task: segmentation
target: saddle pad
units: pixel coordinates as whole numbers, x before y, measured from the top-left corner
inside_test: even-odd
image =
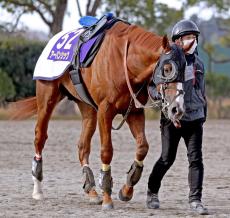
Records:
[[[61,76],[72,63],[73,59],[76,54],[75,53],[80,34],[85,30],[81,28],[82,29],[78,29],[70,31],[63,31],[59,33],[52,37],[44,49],[37,62],[35,68],[33,78],[35,80],[39,79],[44,80],[52,80],[56,79]],[[87,54],[91,48],[94,44],[97,38],[97,36],[83,44],[80,50],[80,62],[83,62]]]
[[[58,33],[52,37],[44,49],[39,58],[36,64],[33,77],[34,80],[40,79],[47,80],[53,80],[61,76],[70,65],[74,55],[74,50],[76,43],[77,45],[78,38],[83,29],[75,29],[77,30],[67,31],[68,32],[64,31]]]

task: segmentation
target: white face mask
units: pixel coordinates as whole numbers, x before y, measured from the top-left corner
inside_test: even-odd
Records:
[[[187,52],[189,54],[193,54],[197,46],[197,40],[195,40],[192,46]],[[188,40],[183,40],[183,45],[186,46],[190,45],[192,43],[194,39],[190,39]]]

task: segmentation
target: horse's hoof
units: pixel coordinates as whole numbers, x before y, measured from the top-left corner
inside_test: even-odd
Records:
[[[96,204],[97,205],[102,203],[102,199],[98,196],[98,193],[94,190],[92,190],[88,193],[89,199],[90,204]]]
[[[98,205],[102,204],[102,199],[98,196],[94,196],[96,197],[90,197],[89,199],[89,203],[94,205]]]
[[[114,208],[112,199],[110,194],[106,193],[105,191],[103,194],[103,197],[102,210],[109,210]]]
[[[119,192],[119,199],[122,201],[126,201],[126,202],[131,200],[132,197],[124,196],[123,197],[122,188]]]
[[[33,193],[32,196],[33,199],[38,200],[43,200],[44,198],[43,193],[41,192],[36,192],[38,193]]]
[[[121,190],[120,188],[119,195],[119,199],[122,201],[126,201],[126,202],[131,200],[133,196],[133,187],[127,187],[125,184],[122,188]]]
[[[105,204],[102,204],[102,210],[110,210],[114,208],[113,203],[109,203]]]

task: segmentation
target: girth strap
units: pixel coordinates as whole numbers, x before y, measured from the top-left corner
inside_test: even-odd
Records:
[[[77,70],[73,70],[69,72],[70,74],[71,79],[75,88],[76,88],[78,94],[82,100],[84,102],[88,104],[94,108],[96,110],[98,110],[98,107],[97,106],[92,99],[88,93],[86,87],[85,89],[84,83],[81,82],[80,73],[79,74],[79,69],[75,69]]]

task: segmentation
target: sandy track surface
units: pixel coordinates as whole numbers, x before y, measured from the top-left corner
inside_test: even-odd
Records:
[[[135,142],[126,124],[121,130],[113,132],[114,155],[112,163],[112,174],[114,182],[113,192],[112,196],[114,201],[115,209],[110,211],[103,212],[100,205],[89,205],[87,197],[84,194],[82,187],[81,171],[76,150],[76,141],[80,135],[81,125],[81,121],[51,121],[49,128],[49,138],[46,144],[43,155],[44,178],[43,183],[43,189],[45,197],[44,201],[39,201],[33,200],[31,196],[33,185],[31,175],[31,163],[34,152],[33,143],[35,120],[17,122],[9,121],[0,121],[0,217],[111,217],[132,217],[136,218],[143,217],[194,217],[194,214],[189,210],[188,203],[187,167],[188,167],[186,151],[183,141],[181,140],[176,161],[173,166],[166,175],[163,181],[160,193],[161,209],[157,210],[153,210],[147,209],[145,205],[148,177],[153,165],[160,155],[160,140],[159,121],[148,121],[146,125],[146,133],[150,148],[149,152],[144,163],[145,165],[142,178],[135,188],[134,198],[129,202],[125,203],[118,200],[118,193],[126,178],[126,173],[133,162],[135,151]],[[219,121],[209,121],[205,124],[203,150],[204,155],[205,175],[203,195],[203,201],[212,214],[205,217],[230,217],[230,121],[217,120]],[[97,185],[98,183],[99,170],[101,165],[100,158],[100,144],[98,130],[93,137],[90,164],[94,172]]]

